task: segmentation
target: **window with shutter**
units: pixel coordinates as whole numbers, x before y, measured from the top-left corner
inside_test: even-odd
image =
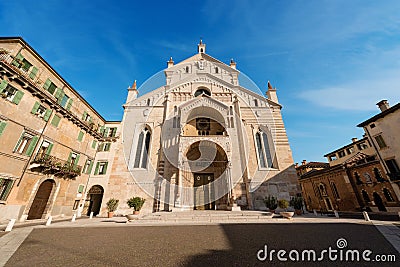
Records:
[[[0,137],[2,135],[7,125],[7,122],[3,121],[0,121]]]
[[[97,141],[95,140],[93,140],[92,144],[92,148],[95,149],[96,149],[96,147]]]
[[[80,131],[78,135],[78,141],[82,142],[81,141],[83,140],[84,132],[82,131]]]
[[[29,156],[32,155],[34,149],[39,138],[36,136],[27,132],[23,132],[14,149],[14,152],[17,153],[27,155]]]
[[[61,119],[61,117],[57,115],[54,115],[52,120],[51,123],[53,126],[58,127],[59,123]]]
[[[30,73],[29,77],[32,79],[34,79],[38,71],[38,68],[34,67],[33,67]]]
[[[8,81],[4,80],[2,80],[0,84],[0,93],[1,93],[6,89],[8,85]]]
[[[2,201],[6,201],[9,194],[12,188],[14,181],[10,179],[8,179],[0,178],[0,200]]]

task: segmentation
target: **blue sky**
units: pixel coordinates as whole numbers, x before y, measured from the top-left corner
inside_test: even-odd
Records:
[[[195,54],[200,36],[207,45],[207,53],[227,63],[234,57],[238,69],[246,74],[265,92],[268,79],[277,88],[279,100],[284,107],[282,111],[295,162],[305,159],[315,161],[324,160],[323,155],[349,142],[352,137],[361,137],[364,132],[355,125],[379,112],[375,104],[382,99],[387,99],[393,105],[399,102],[400,66],[400,1],[159,1],[50,1],[37,1],[5,0],[0,2],[0,36],[21,36],[36,50],[95,108],[108,120],[121,120],[123,111],[122,106],[126,98],[127,88],[136,79],[139,85],[154,74],[166,67],[166,62],[171,55],[176,63]]]

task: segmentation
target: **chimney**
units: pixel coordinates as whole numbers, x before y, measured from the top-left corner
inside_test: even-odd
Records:
[[[276,92],[276,88],[273,88],[269,80],[267,84],[268,89],[266,93],[267,98],[272,101],[276,103],[280,103],[278,101],[277,93]]]
[[[174,64],[174,62],[171,56],[170,59],[167,63],[167,67],[169,68],[173,66]]]
[[[375,105],[379,105],[378,106],[381,111],[382,112],[390,108],[390,106],[388,102],[386,101],[388,100],[382,100]]]
[[[351,139],[354,144],[355,142],[359,140],[355,137]]]
[[[305,160],[304,160],[302,161],[302,165],[304,165],[308,162]]]
[[[298,167],[298,163],[296,161],[295,166],[296,169]]]

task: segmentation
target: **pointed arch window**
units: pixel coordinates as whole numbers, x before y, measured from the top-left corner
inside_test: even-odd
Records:
[[[362,190],[362,194],[363,198],[366,203],[370,202],[370,198],[368,194],[365,190]]]
[[[255,137],[259,161],[259,166],[262,168],[274,168],[273,163],[267,134],[261,131],[257,132]]]
[[[134,168],[146,168],[147,166],[148,157],[149,145],[150,147],[151,134],[148,128],[146,127],[140,134],[138,140],[136,153],[134,165]]]
[[[393,202],[394,200],[394,199],[392,195],[388,189],[386,188],[384,188],[383,191],[385,197],[388,202]]]

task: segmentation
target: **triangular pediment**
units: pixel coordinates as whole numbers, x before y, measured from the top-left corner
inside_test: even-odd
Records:
[[[217,110],[221,112],[227,111],[228,110],[228,106],[217,100],[208,95],[202,94],[188,101],[183,103],[179,106],[182,113],[186,113],[198,107],[210,107]]]

